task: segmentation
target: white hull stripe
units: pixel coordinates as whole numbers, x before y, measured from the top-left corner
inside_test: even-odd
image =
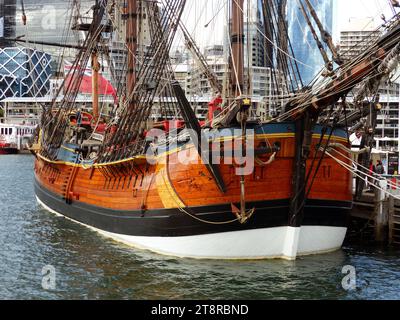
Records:
[[[154,237],[132,236],[111,233],[81,223],[73,220],[107,237],[131,246],[141,249],[149,250],[160,254],[184,258],[207,259],[229,259],[233,260],[248,259],[282,259],[293,260],[300,256],[331,252],[340,249],[343,243],[347,229],[342,227],[310,226],[303,226],[299,228],[287,227],[279,227],[201,235],[178,237]],[[55,214],[71,220],[45,205],[40,199],[36,197],[39,204],[47,210]]]

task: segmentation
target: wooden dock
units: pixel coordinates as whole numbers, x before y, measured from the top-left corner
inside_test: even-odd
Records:
[[[364,231],[371,233],[375,241],[381,243],[386,243],[390,245],[400,245],[400,201],[390,194],[395,190],[388,190],[388,194],[376,188],[373,192],[364,192],[361,198],[354,201],[354,205],[351,214],[352,219],[356,219],[365,222]],[[396,192],[395,196],[400,198],[400,193]]]
[[[396,200],[392,197],[390,197],[389,200],[390,203],[389,210],[390,208],[388,225],[389,231],[389,244],[393,244],[400,245],[400,201],[396,199]]]

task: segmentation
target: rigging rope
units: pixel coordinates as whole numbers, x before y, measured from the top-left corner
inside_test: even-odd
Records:
[[[356,173],[360,170],[355,169],[351,166],[342,161],[327,151],[326,154],[329,156],[339,164],[353,174],[358,177],[362,180],[366,179],[364,178],[366,177],[379,181],[379,180],[372,176],[364,173],[363,171],[362,174],[363,175]],[[373,185],[373,187],[394,198],[398,200],[400,200],[400,196],[398,196],[394,195],[381,187],[376,185]]]

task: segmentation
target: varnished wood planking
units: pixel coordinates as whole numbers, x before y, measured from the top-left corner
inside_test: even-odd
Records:
[[[200,163],[188,165],[173,164],[179,154],[172,154],[166,164],[148,167],[144,164],[140,165],[141,172],[148,172],[144,177],[140,175],[124,176],[108,179],[98,169],[86,170],[79,168],[76,177],[71,185],[71,193],[79,197],[79,201],[114,209],[123,210],[159,209],[167,207],[184,205],[191,206],[200,206],[236,202],[240,201],[239,177],[235,173],[235,167],[231,165],[221,165],[220,169],[228,189],[225,195],[220,192],[204,165]],[[293,138],[275,139],[281,143],[282,148],[274,162],[264,167],[257,166],[254,173],[246,178],[246,201],[255,201],[284,199],[291,197],[292,170],[293,162],[290,157],[294,154]],[[317,175],[310,195],[311,199],[337,200],[351,200],[351,174],[330,158],[325,158],[321,166],[330,169],[324,173],[320,171]],[[63,188],[70,172],[69,166],[64,164],[46,164],[44,160],[38,159],[35,165],[36,175],[41,184],[56,194],[63,195]],[[157,184],[157,175],[162,168],[168,168],[168,172],[163,177],[165,183]],[[171,196],[171,192],[175,193],[178,201],[164,198]],[[193,148],[181,152],[194,152]],[[313,146],[317,143],[319,139],[314,139]],[[49,182],[49,178],[54,178],[53,183]],[[311,160],[306,165],[310,166]],[[265,161],[269,157],[263,157]],[[169,181],[165,181],[168,177]]]

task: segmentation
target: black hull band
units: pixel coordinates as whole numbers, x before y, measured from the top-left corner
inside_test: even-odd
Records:
[[[113,233],[134,236],[167,237],[189,236],[266,228],[289,226],[289,199],[247,203],[247,209],[255,208],[254,216],[244,225],[237,222],[226,224],[215,224],[235,219],[230,204],[201,207],[184,208],[189,214],[184,213],[178,209],[166,209],[143,211],[119,211],[95,206],[76,201],[68,203],[61,197],[43,187],[35,180],[35,192],[40,201],[53,210],[69,218],[101,230]],[[326,201],[310,201],[306,204],[303,226],[315,226],[346,227],[348,215],[351,208],[351,202]],[[202,220],[209,221],[209,224],[195,219],[189,215],[194,215]]]
[[[19,152],[20,151],[16,148],[1,148],[0,150],[0,154],[5,155],[9,155],[18,154]]]

